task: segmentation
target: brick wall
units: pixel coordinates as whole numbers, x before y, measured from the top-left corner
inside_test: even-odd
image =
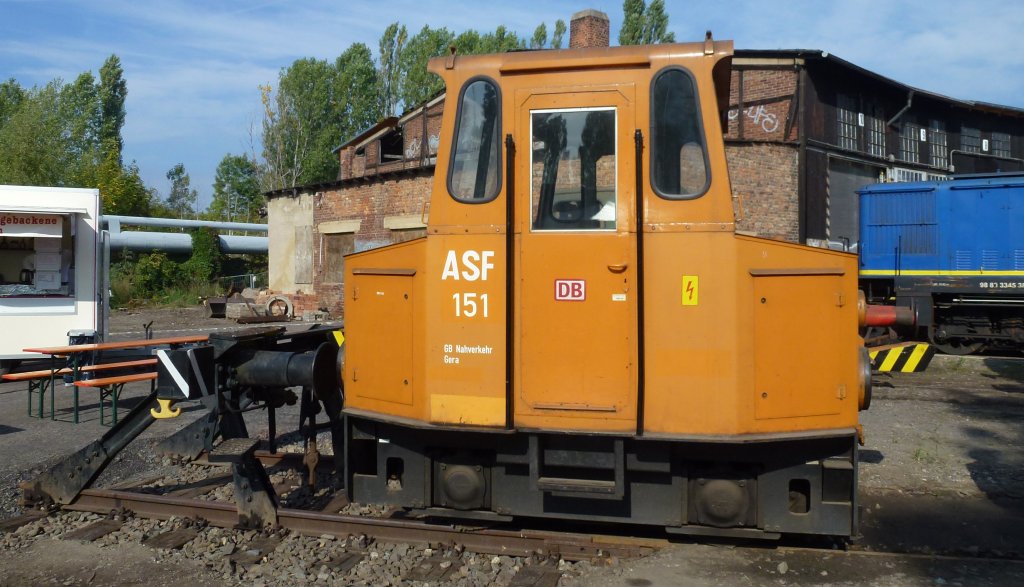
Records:
[[[740,219],[737,224],[737,229],[764,237],[795,242],[799,240],[798,151],[796,145],[764,143],[728,143],[726,153],[737,215]]]
[[[585,10],[576,13],[571,17],[569,48],[609,47],[609,19],[605,13],[594,10]]]
[[[793,119],[791,132],[788,137],[784,135],[797,85],[797,72],[791,69],[733,69],[731,76],[729,122],[726,138],[756,141],[792,141],[798,138],[798,121]],[[742,78],[742,114],[739,110],[741,76]]]
[[[328,248],[319,246],[326,236],[320,230],[324,223],[351,220],[358,220],[359,227],[354,233],[353,249],[357,252],[402,241],[419,235],[416,228],[395,230],[385,227],[385,219],[397,217],[420,217],[429,198],[433,179],[433,166],[429,166],[400,173],[389,173],[376,177],[367,177],[364,181],[355,180],[324,192],[314,206],[314,282],[313,287],[317,300],[317,307],[327,309],[333,316],[342,317],[342,302],[344,294],[344,284],[327,282],[328,270],[325,265],[329,260],[324,252]]]

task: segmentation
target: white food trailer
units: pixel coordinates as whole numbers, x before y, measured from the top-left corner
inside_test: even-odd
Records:
[[[88,340],[101,340],[105,332],[106,299],[105,268],[100,228],[100,196],[97,189],[88,189],[12,186],[0,186],[0,332],[0,372],[9,369],[20,360],[39,356],[22,352],[24,348],[58,346],[69,343],[69,336],[84,336]]]

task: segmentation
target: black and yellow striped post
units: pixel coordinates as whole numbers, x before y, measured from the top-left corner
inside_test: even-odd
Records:
[[[872,367],[872,371],[885,372],[900,372],[904,373],[923,372],[927,367],[936,351],[933,346],[925,343],[900,343],[893,345],[889,345],[868,349]]]

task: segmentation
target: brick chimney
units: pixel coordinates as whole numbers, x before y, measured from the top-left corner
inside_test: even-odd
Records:
[[[604,13],[590,8],[576,13],[571,17],[569,48],[609,47],[609,17]]]

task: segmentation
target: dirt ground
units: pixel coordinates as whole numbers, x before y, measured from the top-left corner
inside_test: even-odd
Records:
[[[860,487],[863,535],[851,552],[824,545],[787,542],[765,544],[680,540],[656,556],[597,569],[587,576],[585,584],[612,586],[688,585],[995,585],[1024,584],[1024,360],[939,357],[926,374],[877,376],[872,408],[861,414],[867,441],[861,452]],[[234,579],[203,563],[173,563],[140,544],[120,543],[116,549],[41,536],[25,547],[0,549],[0,585],[123,585],[232,584]],[[95,397],[83,397],[81,424],[70,423],[70,391],[59,390],[57,420],[28,418],[24,384],[0,384],[0,519],[19,514],[17,484],[103,433]],[[112,313],[110,330],[114,339],[139,336],[150,321],[156,335],[238,327],[228,320],[205,320],[202,308]],[[151,427],[108,468],[99,485],[107,485],[170,465],[151,453],[152,443],[188,423],[195,413]],[[282,433],[293,429],[298,416],[286,410],[279,414],[278,425]],[[128,389],[125,404],[144,395],[145,386]],[[266,432],[263,423],[253,414],[252,433]]]

